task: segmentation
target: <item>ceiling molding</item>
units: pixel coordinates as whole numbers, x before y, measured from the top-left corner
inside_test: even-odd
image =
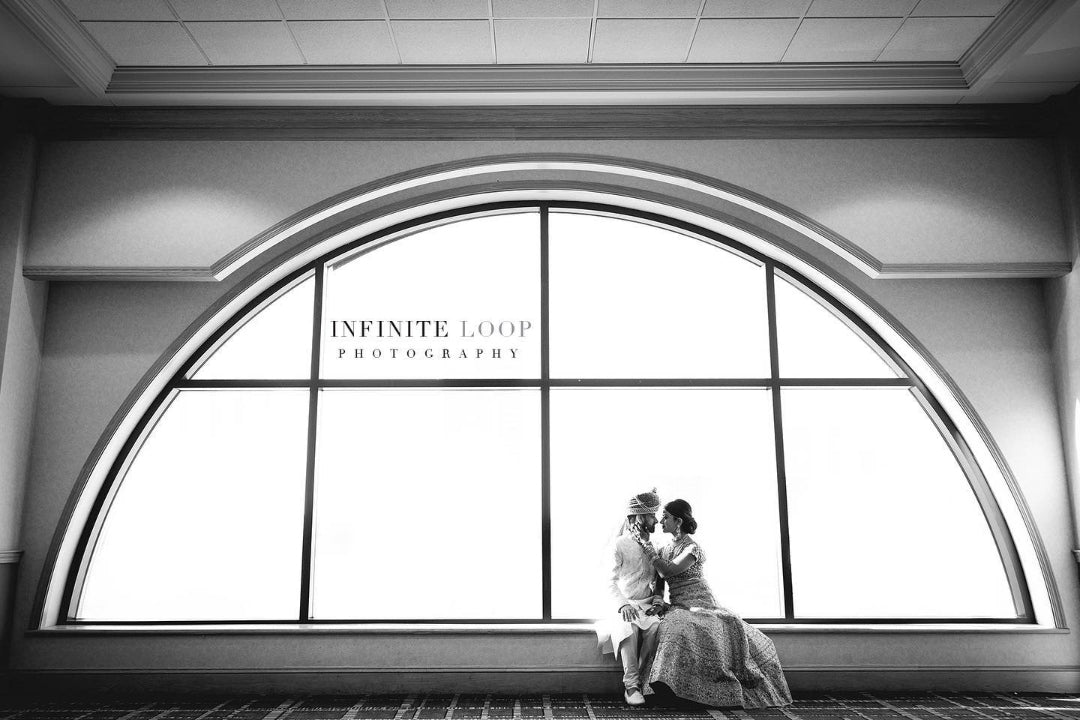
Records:
[[[229,139],[299,140],[382,139],[417,140],[494,139],[647,139],[961,137],[1038,137],[1052,135],[1060,126],[1063,110],[1057,102],[1037,105],[1017,104],[922,105],[688,105],[501,106],[296,108],[278,107],[202,108],[180,107],[127,108],[27,106],[25,125],[34,127],[42,140]]]
[[[460,103],[462,98],[475,102],[581,102],[608,102],[637,94],[662,102],[728,102],[732,97],[783,102],[801,94],[829,93],[834,99],[843,94],[868,97],[882,93],[969,93],[977,83],[985,85],[998,75],[1010,57],[1023,50],[1023,41],[1069,6],[1073,0],[1012,0],[958,62],[923,62],[704,64],[465,65],[316,66],[118,67],[60,0],[0,0],[45,46],[78,85],[100,100],[126,104],[163,103],[295,102]]]
[[[956,63],[845,63],[777,64],[538,65],[430,66],[270,66],[183,68],[118,67],[106,91],[109,96],[209,94],[221,93],[310,95],[331,93],[360,94],[563,93],[610,93],[795,92],[851,90],[967,90],[968,84]]]
[[[992,24],[961,57],[958,62],[968,86],[972,87],[992,81],[1001,72],[992,72],[993,68],[1013,54],[1022,52],[1025,48],[1018,43],[1024,35],[1040,24],[1040,20],[1050,21],[1071,4],[1071,0],[1014,0],[999,14]],[[1053,8],[1059,12],[1050,12]]]
[[[105,97],[107,88],[116,68],[112,60],[83,29],[76,18],[57,0],[0,0],[8,10],[34,34],[72,79],[81,87],[100,99]]]

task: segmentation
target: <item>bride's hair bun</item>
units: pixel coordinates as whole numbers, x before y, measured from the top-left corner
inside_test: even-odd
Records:
[[[681,499],[675,499],[666,504],[664,508],[670,516],[678,518],[682,521],[681,526],[682,532],[686,534],[694,534],[698,526],[697,522],[692,515],[692,508],[689,503]]]

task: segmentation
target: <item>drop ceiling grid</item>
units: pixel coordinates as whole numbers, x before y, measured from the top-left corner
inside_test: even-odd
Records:
[[[873,0],[584,0],[319,0],[234,0],[226,4],[209,0],[63,0],[82,26],[120,66],[159,65],[361,65],[432,64],[745,63],[955,61],[971,46],[1008,4],[1007,0]]]

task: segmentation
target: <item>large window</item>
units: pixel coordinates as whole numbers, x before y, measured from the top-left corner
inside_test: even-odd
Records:
[[[589,620],[607,613],[605,552],[631,495],[656,486],[664,500],[683,497],[695,507],[711,582],[722,603],[758,622],[1034,622],[1013,540],[969,453],[918,377],[859,320],[785,265],[712,233],[647,214],[574,203],[506,204],[469,210],[386,231],[333,251],[263,294],[192,356],[147,413],[112,470],[86,531],[67,588],[67,622],[556,622]]]

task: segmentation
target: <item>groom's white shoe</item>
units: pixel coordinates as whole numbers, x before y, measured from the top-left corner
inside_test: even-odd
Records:
[[[624,698],[627,704],[631,706],[640,706],[645,704],[645,700],[639,689],[635,688],[631,688],[624,692]]]

